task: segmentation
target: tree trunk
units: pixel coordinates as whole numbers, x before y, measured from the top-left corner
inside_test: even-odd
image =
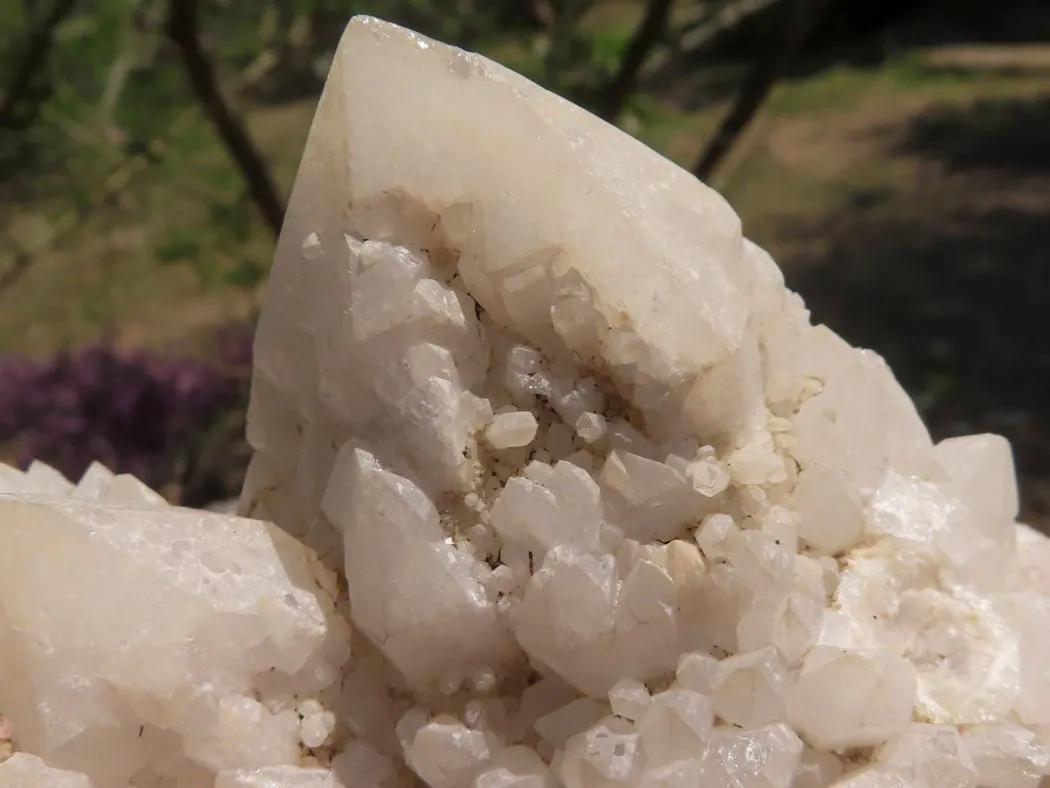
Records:
[[[55,31],[58,26],[72,11],[75,5],[75,0],[56,0],[49,14],[31,34],[25,54],[8,89],[0,100],[0,130],[11,130],[24,125],[19,123],[16,117],[18,104],[29,95],[32,88],[34,76],[45,67],[53,44]]]
[[[659,44],[664,37],[674,0],[651,0],[647,4],[645,16],[634,33],[621,59],[618,72],[605,89],[596,103],[597,114],[609,122],[615,122],[635,89],[639,74],[653,48]]]
[[[785,21],[780,38],[764,54],[759,56],[747,76],[736,101],[703,153],[694,169],[694,174],[702,180],[707,181],[732,148],[757,113],[768,96],[774,84],[821,22],[832,0],[794,0],[787,9],[788,17]]]
[[[249,193],[274,236],[279,236],[284,214],[284,209],[266,165],[244,126],[228,106],[221,93],[210,61],[201,44],[199,34],[198,0],[170,0],[167,33],[179,50],[196,98],[219,135],[227,150],[238,166],[248,186]]]

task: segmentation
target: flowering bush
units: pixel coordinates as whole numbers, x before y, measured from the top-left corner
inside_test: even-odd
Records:
[[[40,362],[21,357],[0,358],[0,441],[13,444],[17,462],[23,467],[36,458],[52,465],[74,480],[96,459],[116,472],[131,472],[157,489],[178,480],[193,463],[194,448],[206,431],[232,409],[243,407],[249,379],[242,365],[251,362],[247,342],[232,333],[220,343],[220,354],[231,362],[218,366],[192,359],[162,359],[143,352],[121,352],[107,345],[98,345]]]

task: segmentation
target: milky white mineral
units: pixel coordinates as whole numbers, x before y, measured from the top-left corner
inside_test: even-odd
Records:
[[[333,61],[293,192],[258,330],[248,432],[254,451],[239,518],[169,508],[143,485],[94,465],[76,486],[39,464],[25,474],[0,467],[0,712],[10,717],[17,754],[0,767],[0,776],[47,773],[50,784],[107,788],[398,788],[422,782],[436,788],[1036,788],[1050,770],[1050,540],[1021,524],[1009,444],[991,434],[932,442],[912,404],[878,355],[852,347],[810,318],[768,255],[742,237],[739,219],[718,195],[635,140],[497,65],[372,18],[352,20]]]
[[[17,753],[0,763],[0,788],[63,788],[94,788],[94,783],[84,774],[49,767],[43,760],[36,756],[23,753]]]
[[[218,771],[297,763],[304,754],[297,711],[268,709],[269,698],[319,692],[335,683],[349,652],[349,629],[334,605],[335,579],[309,551],[269,523],[170,507],[139,481],[92,467],[76,487],[50,469],[24,474],[21,493],[0,494],[0,702],[18,752],[0,765],[0,786],[211,786]],[[5,468],[5,476],[16,481],[18,472]]]
[[[344,788],[343,784],[328,769],[316,768],[305,768],[289,765],[264,767],[259,769],[242,769],[220,772],[214,783],[214,788]]]
[[[1039,659],[1050,656],[1045,570],[1017,570],[1019,532],[1033,557],[1047,541],[1016,524],[1017,497],[1009,446],[993,435],[934,442],[882,359],[816,327],[767,254],[741,237],[738,218],[718,195],[627,136],[493,63],[371,19],[353,20],[337,52],[295,185],[258,334],[249,437],[256,450],[241,511],[279,522],[346,574],[353,626],[373,648],[359,668],[392,686],[382,712],[398,739],[377,727],[358,735],[440,788],[485,780],[501,752],[525,747],[538,756],[526,779],[578,786],[655,784],[818,785],[841,779],[927,783],[943,771],[961,786],[983,780],[962,736],[987,725],[1016,725],[1032,737],[1013,741],[1017,776],[1039,774],[1050,693]]]

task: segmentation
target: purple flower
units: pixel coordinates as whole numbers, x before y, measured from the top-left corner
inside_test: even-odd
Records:
[[[103,344],[40,362],[17,356],[0,358],[0,441],[14,443],[19,464],[26,465],[35,458],[46,462],[76,480],[93,460],[101,461],[116,472],[132,472],[154,487],[170,482],[176,458],[197,435],[222,414],[244,401],[247,391],[245,370],[228,365],[222,369],[190,358],[164,359],[141,352],[122,352]],[[243,348],[251,345],[242,338],[231,342],[231,357],[240,366],[245,358]]]

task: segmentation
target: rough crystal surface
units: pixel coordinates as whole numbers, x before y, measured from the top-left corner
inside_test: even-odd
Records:
[[[0,787],[27,773],[80,788],[399,788],[422,782],[437,788],[1036,788],[1050,771],[1050,540],[1016,522],[1018,502],[1009,444],[990,434],[932,442],[912,403],[878,355],[852,347],[810,317],[767,254],[742,237],[739,220],[720,196],[628,136],[495,64],[371,18],[355,18],[338,48],[296,181],[258,330],[248,432],[254,451],[239,517],[172,509],[137,481],[94,465],[76,485],[45,466],[0,470],[0,709],[13,723]]]
[[[131,477],[107,477],[94,467],[79,485],[38,487],[26,473],[24,493],[0,494],[0,707],[10,721],[14,743],[21,750],[43,759],[48,768],[84,773],[96,787],[165,784],[162,780],[201,778],[224,769],[251,768],[295,762],[300,758],[299,715],[270,700],[318,691],[334,683],[348,654],[349,629],[334,609],[335,578],[308,550],[270,523],[166,506],[156,494]],[[14,775],[35,767],[18,755],[0,766]]]
[[[285,765],[267,767],[256,769],[242,769],[220,772],[216,778],[214,788],[344,788],[342,783],[327,769],[319,768],[303,768],[296,766]]]
[[[50,767],[39,757],[23,753],[17,753],[0,763],[0,788],[69,788],[94,788],[94,784],[85,774]]]

